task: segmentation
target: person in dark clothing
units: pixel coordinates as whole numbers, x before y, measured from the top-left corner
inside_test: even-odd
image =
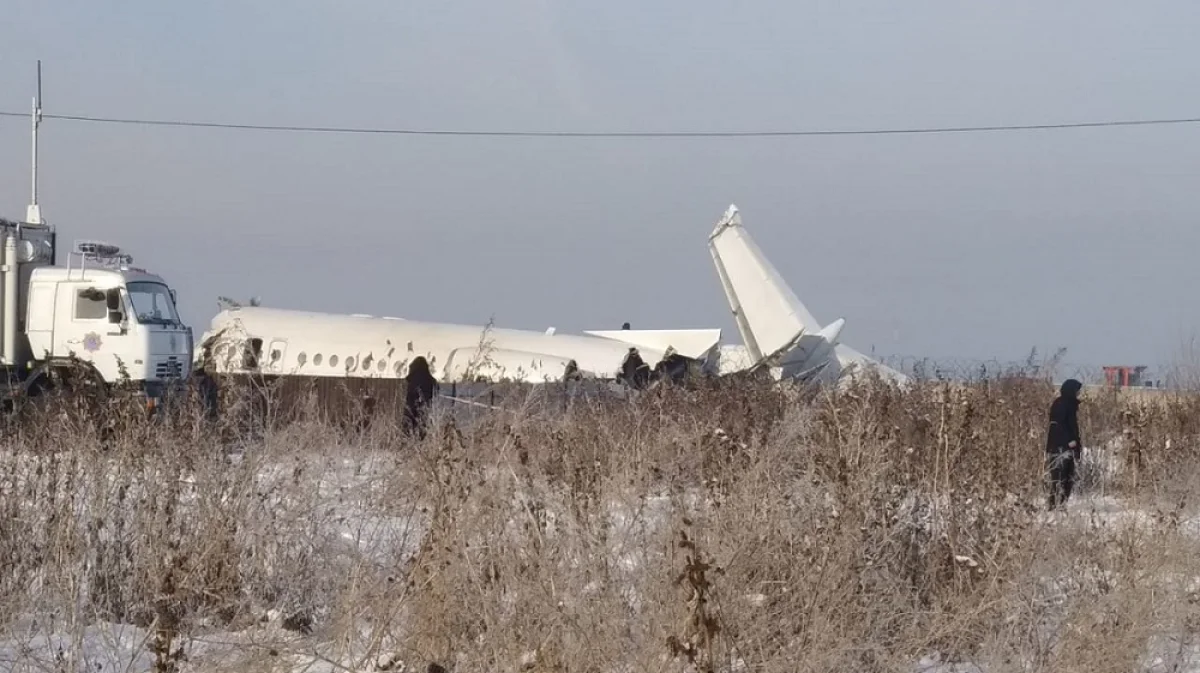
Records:
[[[428,412],[432,404],[437,384],[431,372],[427,360],[421,356],[417,356],[410,365],[405,378],[406,382],[406,393],[403,423],[403,428],[406,433],[416,433],[418,437],[423,439],[425,435]]]
[[[195,389],[206,421],[214,422],[218,419],[219,411],[219,391],[217,382],[212,374],[215,370],[211,344],[207,344],[202,347],[201,356],[197,365],[192,371],[192,379],[196,385]]]
[[[567,362],[564,370],[563,381],[577,381],[582,379],[582,374],[579,370],[576,360],[572,359]]]
[[[202,366],[196,371],[197,390],[204,412],[205,421],[213,422],[217,421],[219,412],[219,392],[218,385],[214,377],[209,374],[206,366]]]
[[[374,396],[370,393],[365,393],[361,399],[361,414],[358,424],[358,432],[365,432],[370,426],[373,420],[376,407],[376,401]]]
[[[630,347],[621,366],[620,380],[634,389],[640,390],[644,388],[649,381],[651,371],[648,365],[644,362],[636,348]]]
[[[1072,492],[1076,474],[1076,465],[1082,453],[1082,442],[1078,424],[1077,413],[1080,404],[1079,395],[1083,385],[1075,379],[1069,379],[1062,384],[1059,395],[1051,405],[1049,413],[1049,425],[1045,450],[1050,492],[1048,498],[1048,506],[1050,510],[1064,507]]]
[[[652,370],[652,379],[656,381],[663,381],[675,384],[683,383],[689,374],[689,359],[674,351],[669,351]]]

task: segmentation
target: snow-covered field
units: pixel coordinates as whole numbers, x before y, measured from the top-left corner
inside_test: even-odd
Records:
[[[251,610],[254,618],[241,628],[207,627],[171,643],[179,671],[275,670],[296,671],[366,671],[401,670],[404,659],[365,618],[360,624],[330,624],[333,603],[347,600],[346,577],[363,584],[353,590],[365,601],[378,596],[381,587],[401,579],[429,529],[431,504],[404,496],[405,481],[426,478],[392,451],[370,451],[349,447],[288,452],[288,457],[254,455],[264,447],[253,447],[220,461],[229,472],[221,475],[184,470],[175,475],[159,469],[131,469],[130,460],[104,460],[102,456],[9,454],[0,459],[0,492],[21,509],[26,530],[43,530],[30,540],[43,558],[64,536],[60,520],[50,528],[44,524],[68,511],[73,518],[79,561],[67,574],[51,577],[40,568],[31,568],[26,609],[0,619],[0,670],[65,672],[156,671],[155,626],[114,622],[68,605],[82,606],[87,586],[93,586],[112,558],[102,552],[116,544],[137,554],[165,552],[169,547],[146,537],[147,529],[203,550],[206,542],[191,522],[221,519],[221,511],[240,524],[236,536],[254,555],[241,561],[259,582]],[[630,574],[643,562],[640,542],[669,505],[667,497],[633,495],[630,501],[610,503],[608,521],[613,567]],[[122,577],[146,580],[139,572],[162,572],[167,560],[149,559],[149,569],[126,561]],[[514,528],[531,513],[522,486],[513,487]],[[554,535],[557,512],[550,508],[536,514],[546,535]],[[487,467],[491,479],[516,479],[510,468]],[[288,627],[288,618],[304,612],[313,627]],[[585,595],[564,597],[568,603],[586,602]],[[146,517],[164,517],[170,509],[170,520],[146,521]],[[133,510],[135,521],[123,518]]]
[[[454,469],[440,458],[418,459],[394,449],[312,445],[320,439],[294,436],[225,456],[164,461],[71,452],[51,457],[12,452],[0,458],[0,505],[30,556],[10,563],[17,586],[6,586],[0,637],[0,670],[66,673],[133,671],[351,671],[424,670],[429,662],[403,646],[423,618],[410,603],[412,563],[436,522],[438,480]],[[1126,638],[1142,652],[1132,670],[1200,672],[1200,645],[1188,640],[1200,622],[1190,617],[1190,602],[1200,598],[1200,557],[1189,563],[1192,542],[1200,543],[1200,518],[1193,509],[1164,507],[1160,500],[1128,501],[1104,491],[1116,468],[1103,450],[1090,466],[1089,489],[1072,500],[1068,513],[1038,513],[1032,525],[1048,547],[1030,554],[1037,563],[1015,581],[1012,593],[1042,615],[1034,631],[987,639],[971,660],[944,661],[932,638],[924,656],[913,656],[910,670],[928,673],[1048,670],[1035,653],[1078,647],[1081,638]],[[722,505],[706,490],[648,491],[639,483],[604,485],[600,506],[583,510],[536,475],[523,474],[518,459],[475,467],[484,478],[469,487],[507,496],[508,502],[480,499],[490,510],[457,511],[436,544],[464,543],[464,558],[508,535],[534,546],[554,540],[563,547],[555,562],[580,571],[567,587],[531,579],[528,588],[550,594],[533,598],[463,586],[504,605],[478,605],[479,611],[500,610],[514,624],[534,603],[561,612],[563,620],[617,604],[629,615],[660,608],[650,585],[680,573],[671,551],[680,521],[717,519]],[[169,666],[155,659],[156,630],[167,611],[123,622],[94,610],[96,590],[108,572],[121,580],[106,589],[128,603],[165,594],[164,577],[170,575],[174,592],[219,585],[221,581],[197,576],[232,559],[236,568],[227,570],[237,615],[222,619],[221,595],[168,648],[177,656]],[[965,516],[962,512],[910,503],[910,526],[936,534],[940,516]],[[509,655],[513,670],[550,669],[536,643]],[[770,589],[738,595],[740,615],[771,610]],[[1129,632],[1111,611],[1122,604],[1160,612],[1136,617]],[[991,561],[983,554],[961,554],[954,562],[983,572]],[[548,557],[516,547],[509,571]],[[662,654],[656,670],[688,670]],[[725,563],[754,549],[730,550]],[[502,532],[487,528],[503,512]],[[837,508],[826,501],[796,505]],[[1132,600],[1136,592],[1147,592],[1154,599]]]

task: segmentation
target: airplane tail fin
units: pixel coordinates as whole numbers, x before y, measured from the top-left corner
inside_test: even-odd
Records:
[[[732,204],[708,238],[708,246],[729,305],[749,355],[758,364],[772,359],[786,370],[802,366],[814,356],[837,343],[844,321],[840,319],[827,326],[822,326],[792,291],[744,228],[737,207]]]
[[[840,318],[824,326],[820,325],[787,285],[744,228],[737,207],[732,204],[709,236],[708,247],[745,347],[728,347],[722,351],[744,356],[741,363],[730,362],[727,370],[768,366],[781,378],[807,379],[817,377],[834,377],[859,368],[873,368],[885,377],[900,383],[908,381],[907,376],[839,343],[845,320]]]

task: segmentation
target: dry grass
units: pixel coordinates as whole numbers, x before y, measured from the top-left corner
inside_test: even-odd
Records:
[[[687,390],[651,390],[634,400],[578,398],[543,409],[509,398],[507,409],[458,426],[442,415],[424,442],[409,441],[384,418],[359,432],[307,422],[254,433],[242,415],[216,427],[189,409],[163,423],[147,425],[130,409],[109,435],[63,411],[11,426],[0,448],[0,668],[35,671],[344,670],[549,671],[905,671],[924,666],[991,671],[1105,671],[1187,669],[1200,619],[1200,566],[1194,522],[1200,454],[1200,397],[1095,395],[1084,406],[1083,426],[1089,448],[1083,486],[1068,515],[1045,515],[1041,476],[1044,417],[1053,389],[1037,380],[1011,379],[957,386],[929,383],[903,393],[871,380],[837,392],[802,393],[752,381],[722,380]]]

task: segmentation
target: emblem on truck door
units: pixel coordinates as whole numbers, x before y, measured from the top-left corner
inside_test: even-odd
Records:
[[[83,346],[87,352],[95,352],[99,350],[102,344],[100,335],[94,332],[84,335]]]

